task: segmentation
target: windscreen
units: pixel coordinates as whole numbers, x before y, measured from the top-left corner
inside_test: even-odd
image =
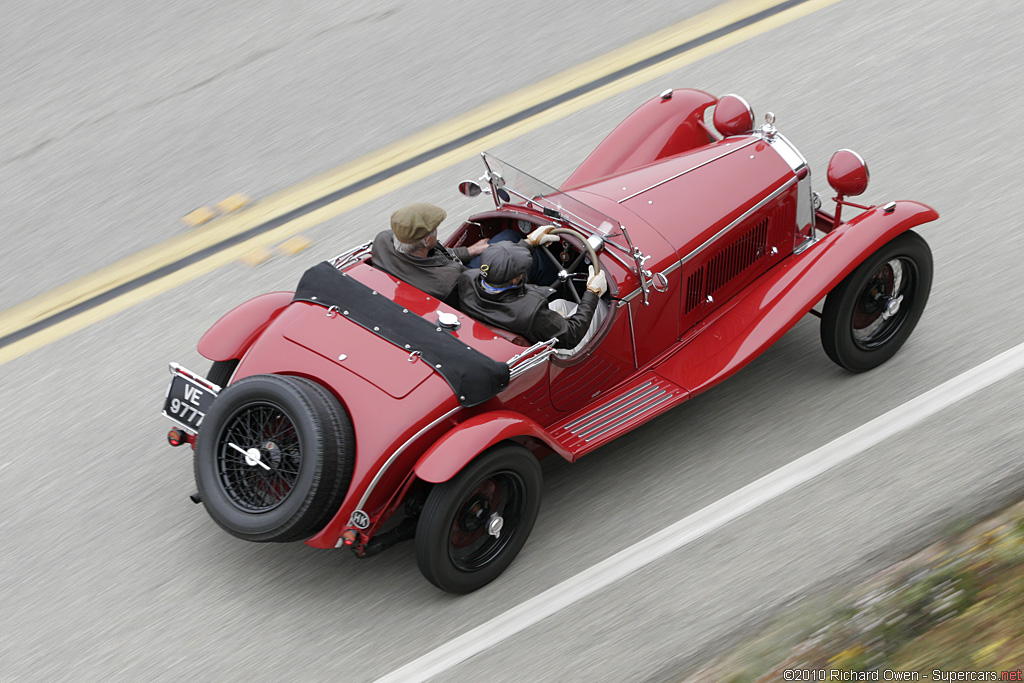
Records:
[[[500,159],[484,152],[483,157],[493,182],[499,207],[504,204],[521,205],[540,210],[553,219],[561,219],[586,232],[593,233],[609,238],[621,235],[622,226],[612,218]]]

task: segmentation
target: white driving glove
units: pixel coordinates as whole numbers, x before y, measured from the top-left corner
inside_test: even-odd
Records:
[[[534,247],[559,241],[558,236],[547,234],[550,230],[554,229],[555,225],[541,226],[533,230],[524,240],[532,247]]]
[[[588,273],[587,290],[597,294],[600,298],[607,290],[607,279],[604,271],[600,271],[595,274],[593,266],[592,265],[588,267]]]

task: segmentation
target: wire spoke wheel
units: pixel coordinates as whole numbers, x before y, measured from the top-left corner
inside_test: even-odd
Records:
[[[217,469],[219,480],[229,500],[240,509],[250,512],[266,512],[279,506],[292,491],[297,481],[301,464],[302,445],[293,420],[280,406],[261,402],[246,405],[229,418],[221,436],[217,451]],[[255,462],[249,462],[244,452],[256,448],[265,467]]]
[[[197,438],[194,467],[199,494],[209,515],[228,532],[245,540],[261,542],[286,542],[307,538],[325,525],[336,512],[351,481],[354,458],[354,436],[348,415],[330,392],[310,379],[277,375],[253,375],[228,385],[213,403]]]

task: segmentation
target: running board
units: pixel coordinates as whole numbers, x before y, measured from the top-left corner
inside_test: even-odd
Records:
[[[600,404],[591,406],[571,416],[564,422],[555,426],[550,432],[557,440],[577,457],[598,447],[635,428],[688,398],[689,392],[652,372],[638,380],[634,380],[603,399]]]

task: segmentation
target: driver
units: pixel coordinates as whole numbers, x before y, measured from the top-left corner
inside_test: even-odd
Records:
[[[574,349],[587,335],[600,298],[608,288],[604,271],[595,274],[591,265],[587,289],[574,313],[566,317],[549,307],[549,297],[556,291],[549,287],[525,283],[526,275],[533,261],[530,248],[559,239],[555,236],[546,234],[552,225],[535,229],[523,243],[503,242],[492,243],[482,254],[480,269],[468,269],[459,276],[458,291],[462,310],[479,320],[521,335],[532,343],[557,338],[555,349]],[[555,300],[552,305],[566,302]]]
[[[447,215],[443,208],[427,203],[415,203],[399,209],[392,214],[390,222],[391,230],[378,233],[373,242],[371,259],[374,266],[455,307],[458,303],[456,286],[459,275],[466,269],[465,263],[483,252],[487,245],[487,240],[481,240],[467,247],[448,248],[438,242],[437,228]]]

